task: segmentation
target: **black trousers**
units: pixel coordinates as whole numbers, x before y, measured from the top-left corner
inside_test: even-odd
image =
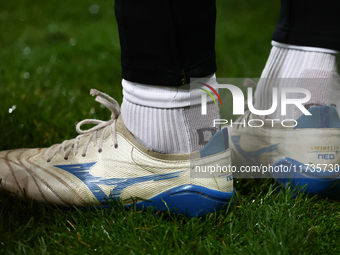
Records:
[[[179,86],[189,82],[191,77],[203,77],[216,72],[215,49],[215,39],[216,7],[215,0],[116,0],[114,5],[118,24],[121,48],[122,77],[127,80],[152,85]],[[284,43],[305,46],[319,47],[340,50],[340,1],[336,0],[281,0],[281,10],[279,20],[273,35],[273,40]]]

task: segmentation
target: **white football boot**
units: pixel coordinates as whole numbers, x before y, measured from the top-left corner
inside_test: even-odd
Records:
[[[82,207],[87,205],[102,206],[108,206],[109,198],[120,198],[128,208],[134,200],[139,208],[151,206],[158,210],[169,210],[192,217],[220,210],[226,204],[232,201],[234,192],[231,172],[210,175],[210,178],[190,178],[190,172],[194,167],[211,165],[228,166],[231,162],[228,140],[228,133],[227,129],[217,132],[203,149],[192,153],[184,154],[163,154],[148,150],[137,142],[125,126],[119,114],[120,110],[118,103],[107,95],[95,90],[91,90],[91,95],[96,95],[96,101],[106,106],[112,113],[110,121],[93,120],[83,120],[77,126],[77,131],[81,134],[73,140],[67,140],[60,144],[56,144],[49,148],[8,150],[0,152],[0,176],[2,188],[17,194],[21,197],[27,196],[41,202],[52,203],[61,206],[75,206]],[[89,130],[81,130],[82,124],[97,124]]]
[[[330,92],[333,99],[334,97],[334,104],[330,105],[311,105],[308,110],[312,115],[303,115],[295,120],[275,121],[264,120],[260,121],[262,118],[248,111],[236,121],[238,124],[229,127],[230,137],[230,146],[232,150],[232,164],[238,167],[240,173],[235,176],[250,176],[259,178],[268,176],[273,178],[285,188],[290,183],[292,188],[305,186],[305,191],[310,194],[340,198],[340,120],[339,116],[340,108],[340,91],[338,89]],[[333,85],[340,89],[340,83],[339,79],[333,79]],[[252,126],[261,126],[263,123],[263,127],[249,127]]]

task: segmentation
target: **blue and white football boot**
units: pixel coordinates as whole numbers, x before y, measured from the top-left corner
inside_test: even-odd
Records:
[[[295,187],[300,188],[304,186],[304,190],[311,195],[316,195],[340,198],[340,119],[337,109],[333,106],[314,106],[308,109],[312,116],[304,115],[295,120],[285,121],[285,127],[279,122],[264,122],[263,127],[251,127],[242,125],[252,119],[261,119],[248,111],[235,122],[242,123],[229,128],[230,136],[230,144],[232,151],[232,164],[238,167],[241,175],[248,176],[254,176],[260,178],[265,176],[274,178],[280,184],[286,188],[290,182],[291,189]],[[256,125],[253,121],[252,125]]]
[[[203,149],[189,154],[163,154],[151,151],[139,144],[125,126],[119,114],[120,110],[118,103],[107,95],[95,90],[91,90],[91,95],[96,96],[96,100],[111,110],[112,114],[110,121],[90,120],[84,120],[77,125],[77,131],[81,134],[73,140],[67,140],[60,144],[56,144],[49,148],[35,149],[23,149],[4,151],[0,152],[0,176],[2,188],[17,194],[22,197],[27,196],[41,202],[52,203],[61,206],[73,206],[82,207],[87,205],[102,206],[108,206],[108,198],[119,198],[124,202],[126,207],[131,206],[133,198],[139,208],[152,206],[157,210],[165,211],[169,209],[173,212],[193,217],[217,211],[227,204],[232,202],[234,192],[231,172],[210,175],[210,178],[191,178],[190,173],[195,166],[205,166],[217,164],[221,166],[229,166],[231,162],[227,129],[217,132]],[[81,130],[82,124],[97,124],[89,130]]]

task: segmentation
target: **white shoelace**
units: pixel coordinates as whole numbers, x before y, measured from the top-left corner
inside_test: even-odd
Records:
[[[111,97],[106,94],[101,92],[94,89],[90,89],[90,95],[97,96],[94,101],[101,103],[111,111],[111,118],[109,121],[105,121],[94,119],[87,119],[83,120],[76,125],[76,130],[80,135],[74,139],[70,140],[66,140],[60,144],[53,145],[44,153],[47,158],[47,162],[50,162],[55,155],[59,152],[64,155],[64,159],[67,160],[73,149],[75,156],[78,152],[79,148],[79,142],[83,135],[88,135],[88,136],[83,146],[82,155],[84,157],[86,156],[86,152],[92,139],[95,147],[97,144],[97,135],[98,131],[103,130],[100,136],[98,146],[98,152],[101,153],[104,137],[107,129],[110,129],[111,134],[114,146],[118,148],[117,136],[116,131],[116,121],[120,113],[120,107],[118,103]],[[87,130],[82,130],[81,126],[85,124],[95,124],[97,125]]]

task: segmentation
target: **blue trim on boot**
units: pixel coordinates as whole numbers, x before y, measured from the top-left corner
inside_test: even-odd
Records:
[[[340,128],[340,120],[339,116],[335,107],[331,106],[314,106],[309,109],[309,112],[313,115],[303,115],[299,118],[296,120],[298,124],[293,128],[295,129],[312,128]]]
[[[233,202],[234,190],[228,193],[209,189],[207,188],[195,185],[183,185],[166,191],[154,197],[147,201],[142,201],[135,204],[140,208],[153,206],[155,210],[166,211],[170,210],[171,212],[185,215],[189,217],[198,217],[221,210],[224,205],[228,206],[228,204]],[[128,205],[128,207],[132,205]]]
[[[275,180],[286,188],[290,181],[290,185],[293,189],[295,187],[300,188],[306,185],[304,189],[305,192],[312,195],[318,195],[326,197],[330,197],[340,199],[340,168],[333,169],[333,172],[327,171],[323,171],[322,169],[312,168],[307,166],[302,163],[291,158],[285,157],[276,161],[273,165],[273,169],[278,169],[278,171],[273,171],[271,174]]]
[[[228,149],[229,147],[229,141],[228,130],[229,129],[225,128],[216,133],[209,141],[200,151],[200,154],[201,158],[205,157],[222,152]]]

